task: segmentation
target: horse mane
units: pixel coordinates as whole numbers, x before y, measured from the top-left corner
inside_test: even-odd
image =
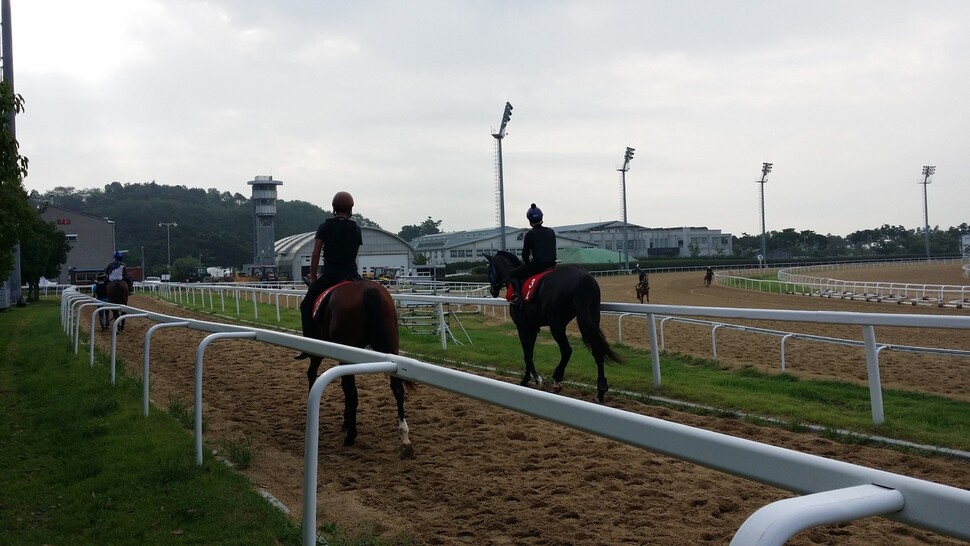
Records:
[[[522,264],[521,260],[513,253],[504,250],[500,250],[495,253],[495,257],[499,256],[503,256],[509,261],[516,267]]]

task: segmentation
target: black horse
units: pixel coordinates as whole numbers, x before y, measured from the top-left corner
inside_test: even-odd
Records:
[[[387,290],[380,283],[369,281],[355,281],[334,286],[330,291],[322,294],[321,312],[315,314],[314,329],[317,338],[345,345],[363,348],[368,346],[375,351],[395,355],[399,353],[399,328],[395,304]],[[358,392],[354,375],[346,375],[341,377],[341,385],[345,398],[344,418],[342,428],[346,433],[344,445],[349,446],[354,444],[358,434],[357,427]],[[389,382],[397,405],[399,431],[402,442],[400,452],[401,459],[414,458],[415,452],[408,435],[409,431],[404,412],[405,390],[416,391],[415,385],[392,375]],[[316,379],[322,357],[311,354],[307,374],[310,388]]]
[[[532,379],[541,388],[542,380],[536,370],[533,358],[535,344],[541,326],[548,326],[561,354],[560,361],[553,374],[553,389],[557,392],[561,390],[560,384],[572,352],[566,333],[566,325],[575,318],[584,344],[591,351],[597,366],[597,400],[602,402],[608,389],[604,368],[605,361],[619,362],[620,358],[611,348],[600,328],[600,288],[595,279],[584,268],[566,265],[557,267],[542,279],[532,300],[519,306],[510,306],[511,317],[517,328],[526,366],[524,376],[520,384],[526,387]],[[500,251],[493,256],[486,256],[492,297],[498,297],[500,289],[507,284],[509,273],[522,262],[510,252]]]
[[[119,305],[128,305],[129,289],[127,283],[123,280],[108,282],[106,288],[106,294],[109,303]],[[114,321],[125,313],[119,310],[111,310],[112,317],[103,323],[101,328],[106,329]],[[118,327],[118,332],[124,332],[124,321],[120,321]],[[103,314],[107,319],[107,312],[104,312]]]

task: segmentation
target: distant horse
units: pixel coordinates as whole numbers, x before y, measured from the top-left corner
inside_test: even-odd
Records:
[[[316,337],[323,340],[360,348],[368,346],[375,351],[391,354],[399,354],[399,335],[397,314],[394,302],[387,290],[380,283],[369,281],[354,281],[337,285],[323,294],[320,312],[316,313],[314,320]],[[354,375],[341,377],[341,385],[345,398],[342,430],[346,431],[344,446],[354,445],[358,433],[357,423],[358,393]],[[391,375],[390,386],[397,404],[398,421],[402,442],[400,455],[402,459],[414,458],[414,450],[408,436],[409,431],[404,412],[405,387],[412,391],[417,390],[413,384]],[[322,357],[311,354],[307,375],[309,386],[313,386]]]
[[[541,326],[548,326],[561,354],[560,361],[553,374],[553,391],[560,392],[566,366],[573,352],[566,334],[566,325],[576,317],[583,342],[592,354],[597,366],[597,400],[602,402],[608,389],[604,368],[604,361],[620,362],[620,358],[614,353],[600,328],[600,288],[596,281],[585,269],[574,266],[558,266],[542,279],[532,300],[510,308],[511,317],[517,328],[525,363],[525,374],[520,384],[527,387],[531,378],[542,388],[542,379],[537,372],[533,361],[535,343]],[[510,271],[521,264],[519,258],[509,252],[499,251],[493,256],[485,256],[489,264],[488,272],[492,297],[498,297],[500,289],[507,284]]]
[[[710,286],[712,282],[714,275],[713,269],[709,267],[706,272],[704,278],[705,287],[706,286]]]
[[[129,289],[128,284],[123,280],[107,282],[106,292],[109,303],[117,305],[128,305]],[[103,329],[107,328],[111,321],[117,320],[124,313],[119,310],[111,310],[112,317],[102,324]],[[120,321],[117,331],[122,332],[124,329],[124,321]]]
[[[639,280],[635,288],[636,296],[641,304],[645,301],[649,304],[649,290],[650,290],[648,273],[638,270],[639,274]]]

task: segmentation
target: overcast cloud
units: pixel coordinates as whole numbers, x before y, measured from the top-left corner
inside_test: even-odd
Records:
[[[358,212],[394,232],[431,216],[447,231],[498,226],[496,132],[506,100],[515,107],[503,143],[506,223],[522,227],[531,201],[543,208],[548,225],[622,219],[620,168],[626,146],[637,149],[626,181],[629,222],[650,227],[705,226],[738,235],[760,233],[759,183],[762,161],[775,164],[765,188],[767,230],[792,228],[841,235],[886,224],[917,228],[923,225],[922,165],[938,166],[928,190],[929,225],[945,228],[970,221],[970,138],[970,2],[814,1],[448,1],[380,2],[188,0],[12,0],[16,91],[26,99],[26,112],[16,121],[21,151],[30,161],[27,189],[100,188],[111,182],[183,185],[250,195],[247,181],[264,174],[283,181],[280,198],[308,201],[327,209],[336,190],[353,192]]]

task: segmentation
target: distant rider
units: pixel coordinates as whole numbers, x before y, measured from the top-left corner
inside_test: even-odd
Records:
[[[333,197],[332,204],[334,216],[321,223],[316,231],[308,279],[308,290],[300,306],[303,332],[304,337],[315,338],[312,311],[315,299],[328,288],[344,280],[360,280],[356,259],[359,248],[362,244],[362,232],[360,226],[350,219],[354,202],[353,197],[348,192],[340,191]],[[317,274],[322,250],[323,257],[323,272],[318,278]],[[295,359],[304,359],[311,356],[304,352],[297,355]]]
[[[126,266],[121,260],[123,259],[123,254],[119,251],[115,251],[113,256],[114,260],[105,268],[108,283],[121,280],[125,281],[128,286],[129,293],[133,293],[133,283],[127,271]]]
[[[521,286],[525,279],[555,266],[557,255],[557,241],[555,232],[550,228],[543,226],[543,213],[533,202],[527,212],[526,217],[532,227],[524,236],[522,254],[523,264],[511,271],[509,280],[513,296],[510,305],[521,305],[522,301]]]

